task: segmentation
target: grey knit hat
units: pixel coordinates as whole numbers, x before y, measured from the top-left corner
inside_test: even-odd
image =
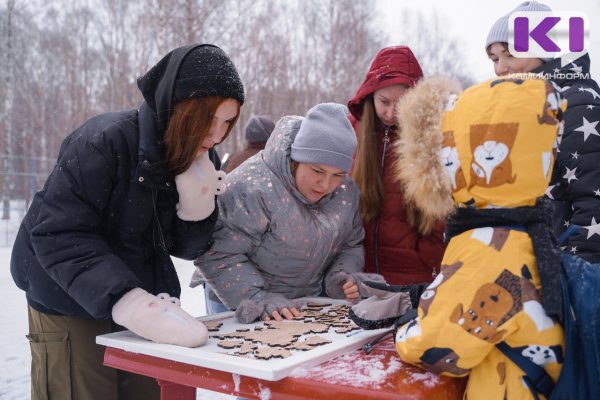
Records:
[[[516,12],[552,12],[551,8],[544,4],[533,1],[527,1],[522,3],[507,14],[498,19],[492,27],[487,37],[485,44],[485,51],[487,52],[488,47],[492,44],[497,43],[508,43],[509,33],[509,19],[510,15]],[[540,58],[545,62],[550,60],[553,58]]]
[[[357,143],[356,135],[348,119],[348,111],[344,105],[335,103],[324,103],[315,106],[309,110],[298,131],[291,147],[291,157],[293,161],[328,165],[350,172]]]
[[[262,143],[267,141],[271,134],[275,126],[275,124],[271,119],[266,116],[253,116],[246,124],[244,128],[245,138],[246,142],[251,143]]]

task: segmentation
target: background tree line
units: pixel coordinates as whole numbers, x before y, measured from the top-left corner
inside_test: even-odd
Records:
[[[217,149],[223,155],[243,147],[242,127],[253,114],[265,114],[276,120],[285,115],[302,115],[315,104],[328,101],[346,103],[361,83],[372,59],[380,48],[391,44],[379,23],[381,13],[375,0],[306,0],[293,2],[281,0],[100,0],[40,1],[4,0],[0,7],[0,53],[2,57],[0,75],[0,195],[3,205],[2,219],[10,218],[9,200],[24,199],[27,206],[54,165],[61,140],[93,114],[139,106],[143,100],[134,80],[174,47],[196,42],[217,44],[232,58],[245,85],[247,99],[233,135]],[[439,32],[438,16],[412,12],[398,17],[398,29],[406,31],[406,40],[399,44],[411,45],[426,74],[444,72],[468,83],[454,40]]]

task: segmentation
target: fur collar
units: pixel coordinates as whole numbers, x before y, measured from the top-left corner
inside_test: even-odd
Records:
[[[396,178],[402,185],[409,223],[422,234],[430,233],[437,221],[443,220],[454,211],[450,180],[443,167],[440,158],[443,137],[441,129],[442,120],[449,97],[460,93],[461,89],[458,83],[446,77],[430,77],[422,80],[402,97],[396,107],[396,116],[398,127],[398,138],[393,145],[397,158],[394,168]]]

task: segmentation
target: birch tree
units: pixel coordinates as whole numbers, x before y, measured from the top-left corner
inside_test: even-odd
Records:
[[[13,22],[16,4],[14,0],[7,0],[5,31],[5,35],[6,40],[4,44],[5,64],[4,69],[5,94],[4,99],[3,116],[2,120],[5,140],[4,147],[4,162],[3,171],[0,189],[3,209],[2,215],[2,219],[6,220],[10,218],[10,201],[12,198],[15,183],[14,168],[14,140],[13,117],[15,86],[15,71],[14,64],[15,60],[14,51],[14,29]]]
[[[464,88],[474,83],[473,79],[468,74],[469,69],[465,64],[457,38],[448,33],[447,20],[436,11],[427,14],[421,11],[407,10],[400,17],[398,23],[398,30],[404,33],[401,39],[401,43],[409,46],[419,61],[425,75],[443,74],[454,78],[461,82]]]
[[[2,162],[6,161],[9,152],[23,161],[9,174],[12,180],[17,173],[32,179],[13,179],[18,198],[28,198],[35,189],[39,189],[56,158],[62,140],[79,125],[95,114],[139,106],[143,100],[135,80],[172,48],[191,43],[212,43],[222,48],[236,64],[246,89],[246,99],[238,124],[229,139],[219,147],[221,153],[234,151],[243,145],[243,125],[254,114],[265,114],[276,120],[285,115],[302,115],[315,104],[327,101],[346,103],[359,86],[371,60],[387,39],[376,29],[375,1],[329,0],[292,2],[280,0],[144,0],[135,3],[124,0],[82,0],[46,2],[31,0],[24,5],[23,18],[9,20],[15,13],[2,10],[2,50],[3,56],[0,95]],[[5,174],[0,176],[0,189],[3,202],[11,197]],[[2,5],[11,9],[18,0],[7,0]],[[14,48],[19,48],[18,58],[14,59]]]

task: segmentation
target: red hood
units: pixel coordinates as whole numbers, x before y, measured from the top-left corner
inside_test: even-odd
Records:
[[[394,46],[382,49],[377,55],[373,61],[364,81],[355,95],[348,103],[348,107],[353,116],[358,120],[360,120],[362,113],[364,99],[372,93],[381,88],[395,84],[402,84],[412,88],[417,81],[423,77],[423,73],[418,62],[409,47],[405,46]]]

